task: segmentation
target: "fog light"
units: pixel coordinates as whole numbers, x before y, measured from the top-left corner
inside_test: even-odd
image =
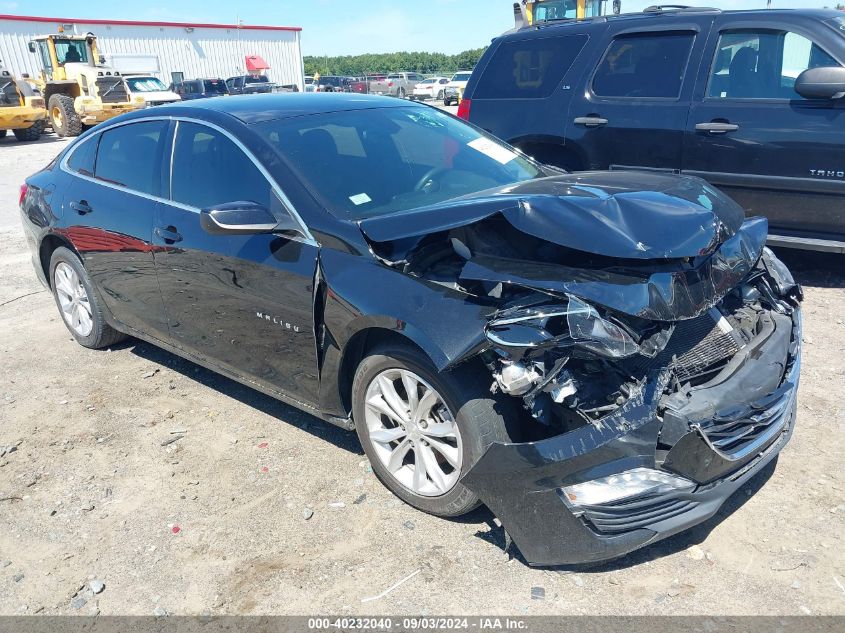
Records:
[[[577,506],[604,504],[629,497],[665,493],[676,491],[692,491],[697,484],[689,480],[665,472],[647,468],[636,468],[624,472],[570,486],[564,487],[563,492],[570,503]]]

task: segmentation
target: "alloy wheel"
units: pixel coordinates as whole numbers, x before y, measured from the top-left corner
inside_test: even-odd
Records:
[[[365,419],[368,436],[376,455],[390,475],[399,483],[417,495],[431,497],[444,495],[454,487],[460,476],[462,460],[462,446],[460,433],[451,412],[438,392],[413,372],[397,368],[383,371],[376,375],[367,387],[365,399]]]
[[[90,301],[84,286],[78,273],[68,264],[61,262],[56,266],[54,274],[54,285],[64,320],[74,333],[82,337],[86,337],[90,335],[93,329],[93,321]]]

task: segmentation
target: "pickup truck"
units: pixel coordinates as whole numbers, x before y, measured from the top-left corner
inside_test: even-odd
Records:
[[[243,75],[228,78],[225,82],[230,94],[234,95],[268,93],[277,91],[277,87],[275,83],[270,82],[269,78],[264,75]]]
[[[383,80],[371,80],[368,84],[370,94],[388,95],[403,98],[413,93],[414,87],[425,78],[414,72],[400,72],[388,74]]]

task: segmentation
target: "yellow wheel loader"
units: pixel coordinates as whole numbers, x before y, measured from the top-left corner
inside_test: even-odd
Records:
[[[98,50],[96,37],[90,33],[85,36],[60,32],[56,34],[39,36],[29,43],[30,52],[38,55],[42,69],[37,79],[33,82],[46,101],[49,119],[56,134],[63,137],[80,135],[84,128],[145,106],[143,97],[131,97],[124,79],[118,71],[105,65],[105,58]]]
[[[17,80],[9,71],[4,69],[0,60],[0,137],[4,137],[11,129],[18,141],[34,141],[39,139],[47,124],[47,115],[44,99],[34,93],[31,87],[26,82]]]
[[[522,0],[513,4],[517,28],[528,26],[538,23],[569,19],[580,19],[605,15],[608,0]],[[621,9],[621,0],[612,0],[612,13],[619,14]]]

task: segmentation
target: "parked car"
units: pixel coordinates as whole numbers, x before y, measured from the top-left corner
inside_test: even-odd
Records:
[[[250,94],[260,94],[278,91],[278,86],[274,83],[270,81],[266,75],[242,75],[228,78],[225,82],[229,93],[233,95]]]
[[[461,97],[471,76],[472,71],[459,71],[453,75],[444,88],[444,105],[448,106],[457,104]]]
[[[172,86],[173,91],[180,96],[182,100],[194,100],[228,95],[229,91],[224,80],[220,79],[198,79],[194,80],[187,80],[177,83]]]
[[[456,517],[486,502],[532,564],[580,563],[615,557],[701,522],[777,455],[794,431],[801,344],[801,290],[783,264],[765,247],[766,218],[745,219],[741,208],[699,178],[647,172],[592,172],[571,175],[535,162],[488,134],[432,107],[374,96],[294,94],[200,101],[130,114],[91,129],[25,182],[20,195],[21,214],[36,273],[53,292],[60,315],[74,338],[86,348],[106,348],[131,334],[348,429],[356,429],[377,477],[402,500],[427,513]]]
[[[340,76],[327,76],[320,76],[315,82],[316,87],[315,92],[349,92],[349,81],[346,77]]]
[[[161,80],[151,75],[123,75],[131,97],[138,96],[142,97],[148,107],[177,102],[181,100],[180,95],[173,91],[169,90]]]
[[[401,72],[388,74],[383,80],[370,81],[369,85],[371,94],[386,95],[402,98],[412,94],[416,84],[424,79],[421,75],[413,72]]]
[[[608,169],[666,170],[699,176],[729,193],[750,215],[766,215],[771,225],[771,244],[845,252],[845,75],[845,18],[841,12],[824,10],[729,11],[669,8],[622,16],[537,26],[498,38],[485,53],[467,87],[462,115],[544,162],[571,170]]]
[[[316,91],[316,85],[313,77],[305,77],[304,82],[305,92],[312,92]]]
[[[450,79],[443,77],[432,77],[419,82],[414,88],[411,98],[420,100],[431,99],[443,100],[445,95],[444,90]]]

